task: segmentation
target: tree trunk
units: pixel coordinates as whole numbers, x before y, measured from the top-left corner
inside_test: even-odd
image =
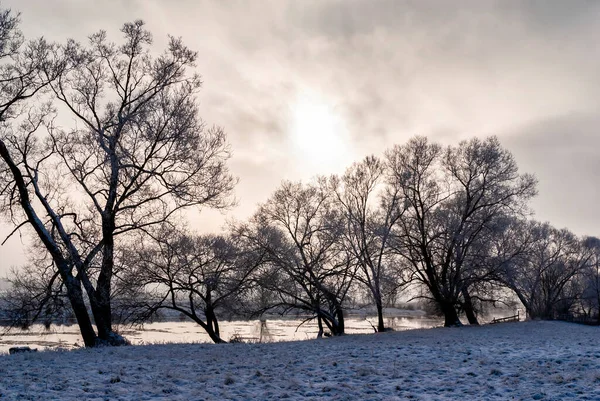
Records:
[[[378,317],[378,321],[377,332],[381,333],[385,331],[384,319],[383,312],[383,308],[381,299],[377,299],[379,300],[376,300],[376,305]]]
[[[438,302],[442,311],[444,315],[445,322],[443,327],[453,327],[462,326],[462,323],[461,323],[455,308],[453,304],[448,302],[442,301],[443,302]]]
[[[128,344],[127,340],[113,331],[112,324],[111,293],[111,285],[114,263],[114,219],[112,215],[103,215],[102,221],[103,243],[102,262],[100,272],[98,276],[96,288],[90,298],[90,304],[98,333],[98,337],[102,345],[120,346]]]
[[[525,304],[526,316],[526,320],[534,320],[536,317],[531,308],[526,305]]]
[[[81,285],[77,279],[73,277],[69,277],[64,280],[67,290],[67,295],[72,309],[79,327],[85,347],[93,347],[97,345],[97,336],[95,332],[83,298],[83,292],[81,289]]]
[[[213,323],[214,330],[217,336],[218,335],[220,338],[220,329],[218,321],[215,314],[214,318]]]
[[[322,319],[320,315],[317,316],[318,330],[317,339],[323,338],[322,337],[324,332]]]
[[[479,325],[479,323],[477,317],[475,313],[474,307],[471,296],[466,288],[462,288],[462,294],[464,299],[464,303],[463,305],[466,316],[470,325]]]
[[[206,326],[206,331],[212,341],[216,344],[223,343],[227,343],[220,336],[220,331],[216,315],[212,306],[205,308]]]
[[[227,342],[221,338],[214,330],[210,325],[207,325],[206,332],[214,343],[217,344],[222,344]]]
[[[327,327],[330,331],[330,335],[335,336],[339,336],[344,334],[345,328],[343,311],[340,307],[339,309],[334,310],[333,315],[330,313],[321,315],[321,321],[325,323]]]
[[[99,276],[96,289],[90,298],[90,305],[98,333],[99,344],[104,345],[119,346],[128,344],[128,342],[125,338],[113,331],[112,324],[112,316],[110,296],[110,283],[108,278],[101,272]]]
[[[97,288],[90,300],[90,305],[98,333],[98,338],[106,345],[111,345],[112,337],[111,339],[112,328],[110,304],[107,305],[103,293],[102,295],[101,283],[99,279]]]
[[[336,309],[336,314],[337,324],[334,326],[335,330],[332,334],[338,336],[345,334],[345,325],[343,309],[339,305]]]

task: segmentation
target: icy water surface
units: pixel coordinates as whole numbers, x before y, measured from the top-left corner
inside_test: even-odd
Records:
[[[229,340],[233,337],[246,341],[259,342],[273,342],[311,339],[316,337],[317,326],[315,321],[301,324],[302,319],[288,319],[274,318],[261,321],[257,320],[243,321],[224,321],[220,323],[222,338]],[[16,330],[0,332],[0,353],[6,353],[11,346],[28,346],[39,349],[50,348],[64,348],[69,349],[82,346],[82,342],[76,325],[64,326],[53,325],[47,330],[41,325],[34,325],[28,331]],[[134,344],[180,343],[210,342],[209,338],[200,326],[192,322],[186,321],[171,321],[146,324],[142,327],[121,326],[118,331]],[[440,326],[443,322],[439,319],[416,315],[386,318],[386,325],[397,331]],[[376,317],[348,317],[346,321],[346,332],[350,334],[375,332],[372,325],[376,325]]]

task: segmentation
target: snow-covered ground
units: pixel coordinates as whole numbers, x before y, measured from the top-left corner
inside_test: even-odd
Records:
[[[113,400],[261,400],[298,399],[359,400],[538,400],[600,400],[600,363],[599,328],[556,322],[523,322],[474,327],[429,329],[366,335],[356,335],[318,340],[264,344],[237,344],[217,345],[205,344],[132,346],[128,347],[41,352],[0,357],[0,395],[1,399]]]

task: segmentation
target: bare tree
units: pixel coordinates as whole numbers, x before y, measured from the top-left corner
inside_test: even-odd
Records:
[[[579,297],[579,290],[573,286],[575,282],[575,277],[587,267],[592,255],[590,249],[583,246],[582,242],[572,233],[565,229],[559,230],[546,223],[541,223],[534,221],[522,223],[514,238],[506,243],[507,247],[520,248],[525,248],[525,252],[519,251],[520,254],[505,265],[501,277],[506,286],[515,293],[524,306],[529,318],[553,319],[570,310]]]
[[[337,201],[341,206],[345,218],[344,237],[346,246],[357,262],[361,272],[355,278],[367,288],[375,304],[378,318],[377,331],[382,333],[385,329],[383,310],[384,300],[392,296],[403,283],[401,278],[400,263],[390,246],[392,229],[404,212],[404,203],[399,188],[386,185],[385,165],[376,157],[370,156],[348,168],[342,177],[333,176],[331,182]]]
[[[42,243],[47,249],[52,258],[55,271],[49,277],[45,271],[41,280],[24,286],[18,297],[23,302],[17,308],[40,310],[41,304],[34,302],[27,302],[21,296],[38,287],[41,281],[49,284],[48,288],[34,294],[48,300],[55,298],[49,295],[55,291],[54,281],[58,276],[67,290],[68,299],[76,315],[84,338],[90,338],[93,330],[82,295],[80,279],[72,273],[73,265],[53,237],[53,224],[43,220],[43,216],[34,208],[34,201],[44,196],[32,189],[32,175],[26,168],[24,154],[41,153],[41,144],[33,136],[33,132],[45,122],[45,117],[51,110],[41,96],[66,65],[58,55],[56,46],[49,44],[42,39],[26,43],[18,27],[19,15],[7,10],[1,10],[0,16],[0,157],[3,161],[0,165],[0,211],[14,222],[17,230],[29,223]],[[44,105],[37,108],[30,106],[30,99]],[[35,180],[44,179],[38,174],[33,174]],[[30,321],[24,321],[23,325],[28,325]]]
[[[471,245],[470,251],[463,261],[463,287],[462,296],[459,300],[460,311],[465,313],[470,324],[478,324],[478,315],[484,311],[489,306],[495,307],[499,304],[514,305],[514,296],[507,294],[505,285],[498,279],[501,275],[505,266],[513,262],[527,251],[527,244],[514,242],[516,232],[521,221],[514,216],[507,216],[503,218],[499,216],[491,222]]]
[[[512,213],[519,213],[525,206],[525,202],[535,194],[535,179],[529,175],[520,175],[511,153],[501,147],[496,137],[481,140],[476,138],[444,149],[422,137],[416,137],[403,146],[396,146],[385,155],[391,173],[407,204],[407,210],[396,226],[397,251],[410,263],[413,278],[425,286],[445,317],[445,326],[461,325],[455,306],[461,304],[469,306],[469,287],[475,278],[465,264],[477,241],[493,224],[494,220]]]
[[[218,312],[239,313],[245,292],[250,291],[252,285],[251,276],[261,261],[260,255],[248,252],[241,247],[239,239],[215,235],[206,235],[198,236],[176,232],[168,227],[159,231],[152,242],[147,241],[137,247],[137,251],[130,254],[128,263],[132,265],[125,271],[124,280],[118,283],[134,293],[130,298],[131,322],[143,322],[162,309],[169,309],[179,312],[201,326],[215,343],[223,343],[219,325]]]
[[[47,42],[43,39],[26,42],[19,28],[20,15],[9,10],[3,9],[0,12],[0,120],[3,130],[7,127],[9,121],[15,119],[28,109],[28,105],[26,101],[33,98],[45,89],[61,70],[63,66],[56,57],[56,46]]]
[[[70,40],[62,49],[62,68],[56,77],[51,76],[45,65],[40,73],[48,82],[60,110],[77,121],[72,128],[63,128],[54,123],[50,109],[28,116],[14,133],[8,128],[1,138],[0,153],[6,166],[4,197],[17,225],[30,224],[52,256],[58,274],[65,285],[86,346],[94,346],[100,343],[121,344],[125,341],[112,330],[111,287],[115,264],[115,253],[124,237],[170,220],[185,208],[203,206],[222,208],[230,204],[229,196],[235,183],[225,164],[230,155],[224,132],[219,128],[207,128],[198,116],[196,97],[201,84],[199,76],[188,72],[194,65],[197,55],[176,38],[170,38],[168,49],[155,59],[150,55],[151,35],[140,21],[123,25],[124,43],[119,45],[109,42],[104,31],[90,36],[88,47]],[[93,328],[83,297],[83,290],[87,297],[97,332]],[[15,213],[17,203],[22,209],[23,221]]]
[[[47,252],[38,255],[34,248],[30,250],[28,264],[12,270],[9,281],[10,286],[0,295],[0,310],[6,323],[10,327],[28,328],[32,322],[41,321],[48,329],[53,322],[67,320],[72,314],[63,282],[57,276],[53,261]]]
[[[582,270],[580,278],[582,290],[581,299],[581,308],[587,318],[595,318],[597,323],[600,324],[600,239],[593,237],[586,237],[583,241],[583,246],[587,248],[591,254],[587,266]]]
[[[345,329],[343,304],[355,275],[356,267],[352,257],[346,252],[340,241],[343,229],[343,217],[335,207],[332,194],[324,179],[318,179],[315,183],[307,184],[284,182],[281,186],[241,230],[258,252],[264,252],[265,258],[258,280],[261,287],[272,295],[266,309],[278,309],[285,313],[291,310],[297,310],[310,313],[309,319],[317,318],[320,330],[319,337],[323,332],[323,322],[333,335],[343,335]]]

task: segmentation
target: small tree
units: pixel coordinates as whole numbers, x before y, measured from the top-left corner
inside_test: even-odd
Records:
[[[127,306],[131,311],[130,320],[137,322],[145,321],[161,309],[170,309],[181,313],[201,326],[215,343],[223,343],[219,326],[218,311],[239,312],[244,298],[244,293],[251,290],[251,275],[261,261],[255,255],[244,250],[236,239],[217,235],[208,235],[196,236],[167,229],[159,232],[152,243],[139,246],[136,252],[129,257],[130,268],[126,269],[126,277],[119,285],[131,290],[133,295],[129,297],[130,302]]]
[[[284,313],[294,309],[310,313],[309,318],[317,318],[321,335],[323,331],[323,322],[334,336],[344,334],[345,329],[343,304],[355,275],[356,267],[350,255],[345,252],[340,240],[343,229],[343,219],[339,211],[335,207],[332,194],[323,178],[314,183],[308,184],[285,182],[241,230],[257,252],[265,254],[265,260],[257,280],[263,289],[272,295],[266,298],[272,301],[264,309],[278,309]]]
[[[529,318],[552,319],[557,317],[562,313],[568,312],[580,296],[573,286],[575,277],[587,267],[591,256],[590,250],[583,246],[579,239],[572,233],[565,229],[559,230],[546,223],[531,221],[522,223],[518,231],[512,232],[517,236],[511,241],[507,241],[505,245],[515,247],[520,250],[518,256],[504,265],[501,278],[505,285],[515,293],[524,306]]]
[[[9,282],[10,286],[0,295],[0,311],[10,327],[28,328],[32,322],[39,321],[43,322],[46,327],[50,327],[53,321],[66,319],[72,315],[72,311],[70,307],[64,285],[56,271],[53,261],[45,251],[40,254],[32,247],[29,253],[29,259],[27,264],[11,271]]]

